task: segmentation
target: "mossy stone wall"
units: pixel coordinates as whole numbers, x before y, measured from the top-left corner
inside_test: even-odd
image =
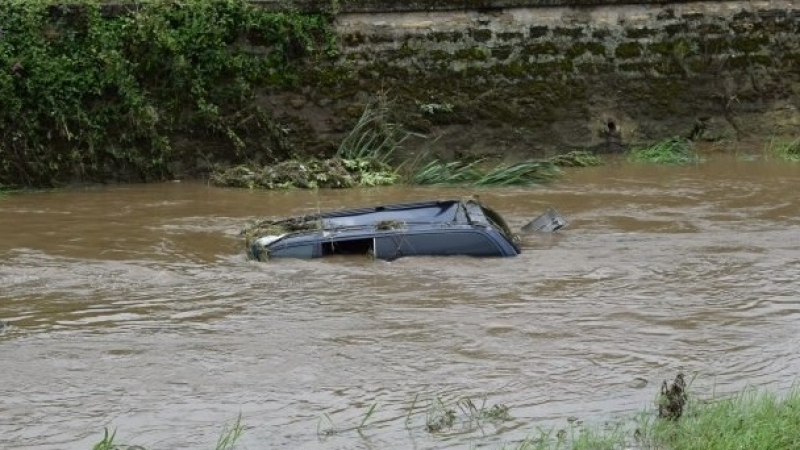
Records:
[[[550,153],[578,147],[603,147],[614,133],[626,143],[693,133],[709,140],[759,139],[777,134],[796,134],[800,127],[800,1],[653,2],[500,0],[495,2],[462,0],[457,2],[432,1],[406,2],[345,2],[333,13],[342,53],[335,64],[309,75],[307,99],[331,111],[334,118],[357,101],[383,92],[393,99],[400,119],[414,129],[440,138],[434,146],[446,153]]]

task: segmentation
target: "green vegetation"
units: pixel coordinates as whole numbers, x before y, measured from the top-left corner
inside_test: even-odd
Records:
[[[213,173],[210,180],[212,184],[219,186],[274,189],[279,188],[345,188],[359,186],[377,186],[394,184],[399,178],[397,171],[390,165],[393,155],[413,133],[404,131],[401,126],[389,120],[390,114],[389,104],[384,97],[380,97],[374,104],[367,105],[357,123],[339,144],[335,157],[322,160],[311,158],[304,160],[290,160],[263,166],[251,165],[240,165],[229,169],[217,170]]]
[[[800,162],[800,137],[799,137],[791,141],[775,139],[775,137],[769,141],[766,147],[766,153],[788,162]]]
[[[538,428],[527,439],[503,446],[502,450],[619,450],[628,449],[651,450],[795,450],[800,442],[800,389],[794,388],[782,397],[761,389],[747,388],[737,395],[721,398],[701,399],[688,390],[680,374],[669,387],[665,382],[655,402],[657,411],[645,411],[634,417],[617,423],[600,426],[584,424],[575,417],[568,418],[566,426],[546,429]],[[451,439],[451,433],[466,434],[475,432],[485,436],[490,425],[502,431],[503,424],[513,419],[508,406],[502,404],[488,405],[485,398],[478,405],[467,397],[449,400],[436,397],[428,402],[420,402],[417,395],[413,400],[403,421],[403,426],[410,431],[414,429]],[[386,420],[372,421],[379,404],[373,403],[361,415],[345,425],[337,426],[330,415],[324,413],[317,424],[317,434],[322,438],[354,432],[360,435],[374,423],[386,424]],[[244,432],[240,416],[233,425],[224,427],[215,450],[232,450]],[[106,429],[102,440],[94,446],[92,450],[110,450],[143,449],[137,446],[120,445],[115,442],[116,433]],[[465,448],[475,446],[465,442]]]
[[[605,430],[597,430],[583,427],[579,425],[570,425],[555,432],[551,430],[539,430],[538,435],[524,440],[513,446],[505,446],[501,450],[630,450],[638,447],[627,447],[628,435],[622,426],[615,427]],[[666,450],[659,447],[649,447],[653,449]]]
[[[104,431],[104,436],[102,440],[93,446],[93,450],[114,450],[120,447],[114,444],[114,442],[116,435],[116,430],[110,434],[107,427]]]
[[[334,51],[328,16],[270,12],[242,0],[140,1],[126,13],[107,17],[99,0],[5,0],[0,7],[0,105],[0,184],[15,186],[52,186],[71,179],[102,180],[113,174],[127,180],[159,180],[170,176],[174,164],[193,165],[198,157],[208,157],[195,144],[202,141],[216,160],[241,162],[260,157],[270,161],[282,160],[293,155],[293,145],[285,136],[285,129],[269,111],[257,106],[255,88],[286,87],[296,83],[300,61],[311,62]]]
[[[524,185],[548,182],[561,175],[560,167],[584,167],[600,165],[602,161],[598,156],[586,151],[574,151],[545,159],[534,159],[512,164],[489,165],[486,161],[480,160],[467,163],[458,161],[446,162],[436,159],[431,160],[409,170],[407,181],[411,184],[425,185],[436,184],[464,184],[476,186],[495,186]]]
[[[241,421],[241,415],[240,413],[234,423],[230,425],[226,425],[223,429],[215,447],[215,450],[232,450],[244,431],[244,427]]]
[[[259,188],[267,189],[298,188],[314,189],[319,188],[345,188],[359,186],[393,185],[398,176],[391,167],[376,160],[366,159],[353,160],[337,158],[324,159],[326,160],[308,159],[304,161],[290,160],[266,166],[248,166],[242,165],[214,172],[209,180],[213,185],[226,187]]]
[[[643,412],[635,421],[606,428],[602,430],[571,426],[554,434],[550,431],[541,431],[537,437],[525,440],[512,448],[516,450],[569,450],[602,449],[615,450],[629,448],[667,450],[787,450],[796,449],[800,440],[800,390],[794,388],[784,398],[762,390],[750,388],[735,396],[702,401],[693,396],[684,397],[681,407],[681,413],[677,417],[661,413],[658,417]],[[664,398],[663,391],[657,400],[660,413]]]
[[[337,188],[388,185],[398,182],[419,185],[449,185],[462,184],[476,186],[494,186],[523,185],[548,182],[561,174],[559,167],[581,167],[601,164],[601,160],[597,156],[585,151],[570,152],[547,160],[530,160],[513,164],[492,165],[482,160],[466,163],[458,161],[447,162],[425,156],[409,164],[397,163],[395,156],[406,140],[413,136],[421,136],[404,130],[402,126],[391,119],[391,103],[382,96],[373,104],[367,105],[358,122],[342,141],[337,150],[336,157],[324,160],[311,159],[304,161],[291,160],[267,166],[238,166],[212,173],[211,183],[220,186],[254,188]]]
[[[692,142],[684,138],[671,138],[646,146],[633,148],[628,153],[628,159],[633,162],[643,162],[661,164],[670,164],[677,165],[693,163],[699,161],[699,157],[692,145]]]
[[[560,167],[584,167],[602,164],[599,157],[587,152],[573,152],[547,159],[535,159],[517,163],[493,165],[483,160],[466,163],[458,161],[445,162],[439,159],[431,159],[424,163],[415,162],[405,167],[402,163],[396,168],[386,163],[392,147],[387,147],[386,152],[380,152],[373,156],[368,152],[355,152],[344,155],[356,158],[348,159],[337,157],[324,160],[311,159],[304,161],[291,160],[264,167],[238,166],[213,173],[210,182],[216,186],[271,189],[290,188],[344,188],[360,186],[377,186],[404,183],[415,185],[450,185],[495,186],[526,185],[548,182],[561,175]]]
[[[590,151],[580,150],[566,153],[554,156],[548,159],[549,162],[560,167],[589,167],[602,165],[602,159]]]
[[[690,398],[687,412],[682,420],[665,422],[651,422],[645,433],[646,440],[657,443],[663,448],[671,450],[728,450],[737,449],[760,450],[788,450],[798,448],[800,441],[800,390],[794,389],[785,397],[781,398],[771,393],[756,389],[750,388],[735,396],[707,403],[700,403]]]
[[[543,160],[533,160],[507,165],[500,165],[487,169],[482,169],[483,161],[478,161],[470,163],[463,163],[459,161],[445,162],[438,160],[433,160],[413,170],[408,178],[410,184],[426,185],[437,184],[464,184],[478,186],[490,186],[523,185],[546,182],[551,180],[560,174],[558,167],[553,163]]]
[[[221,433],[214,450],[233,450],[237,442],[245,430],[241,420],[241,413],[232,425],[226,425]],[[102,440],[93,446],[92,450],[145,450],[140,446],[119,444],[115,442],[116,436],[116,431],[110,432],[107,427],[104,431],[104,436]]]
[[[344,160],[371,160],[383,164],[389,164],[393,155],[413,133],[403,130],[402,126],[391,120],[391,103],[382,94],[375,102],[366,106],[357,123],[345,137],[339,145],[336,155]]]

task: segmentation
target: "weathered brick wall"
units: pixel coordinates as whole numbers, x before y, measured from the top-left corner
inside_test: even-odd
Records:
[[[343,54],[334,67],[323,68],[312,83],[321,87],[305,93],[305,98],[328,111],[334,119],[314,124],[322,132],[356,101],[383,91],[395,99],[402,120],[419,130],[443,137],[438,145],[454,152],[508,151],[530,153],[604,144],[611,121],[627,143],[689,133],[698,125],[706,128],[705,139],[735,139],[797,133],[800,126],[800,0],[703,2],[646,2],[529,0],[380,2],[347,1],[333,9]],[[294,101],[300,114],[303,101]]]

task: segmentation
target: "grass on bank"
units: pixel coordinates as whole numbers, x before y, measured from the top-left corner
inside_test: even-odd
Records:
[[[412,136],[422,136],[405,130],[401,126],[390,119],[392,105],[385,95],[380,95],[376,101],[366,106],[358,121],[342,140],[338,146],[336,156],[346,160],[371,160],[387,165],[391,163],[391,159],[397,150],[401,148],[404,142]]]
[[[766,144],[765,151],[767,155],[773,156],[788,162],[800,162],[800,137],[790,141],[773,138]]]
[[[446,184],[464,184],[476,186],[493,186],[522,185],[547,182],[560,175],[559,166],[577,166],[600,165],[599,158],[586,152],[573,152],[548,160],[530,160],[513,164],[503,164],[490,166],[483,161],[465,163],[458,161],[445,162],[435,158],[419,165],[416,161],[404,169],[404,164],[394,164],[393,157],[407,139],[413,137],[424,138],[424,136],[404,130],[402,126],[391,119],[392,102],[382,93],[376,101],[366,106],[357,123],[344,138],[338,148],[336,156],[346,161],[363,165],[369,162],[374,172],[377,167],[375,176],[386,182],[372,183],[366,185],[380,185],[391,184],[396,181],[417,185]],[[371,180],[370,170],[362,170],[362,180]]]
[[[800,390],[794,388],[785,396],[778,396],[762,389],[749,388],[734,396],[702,402],[690,395],[685,412],[678,420],[661,419],[644,412],[630,425],[621,424],[605,429],[574,427],[557,431],[540,431],[538,436],[523,441],[513,446],[505,446],[504,450],[620,450],[626,449],[645,450],[795,450],[800,448]]]
[[[688,164],[698,162],[700,159],[691,141],[684,138],[669,138],[651,144],[632,148],[628,153],[628,160],[634,162],[642,162],[659,164],[678,165]]]
[[[784,398],[761,389],[749,388],[736,395],[706,404],[690,401],[686,417],[674,422],[653,422],[645,435],[646,440],[659,445],[655,448],[674,450],[733,450],[737,449],[758,450],[787,450],[800,448],[800,389],[794,388]]]
[[[562,429],[536,429],[529,438],[502,446],[502,450],[770,450],[795,450],[800,448],[800,389],[794,388],[782,397],[762,389],[749,388],[733,396],[700,402],[691,392],[685,410],[679,419],[659,419],[652,411],[642,412],[639,416],[609,427],[583,426],[577,421]],[[428,406],[418,405],[416,396],[403,422],[404,427],[412,429],[412,417],[416,412],[423,414],[424,422],[420,427],[435,439],[439,437],[452,439],[448,431],[457,429],[459,433],[479,432],[484,435],[486,424],[501,423],[513,418],[505,405],[486,406],[485,400],[479,407],[466,397],[450,403],[436,397]],[[378,406],[374,403],[352,427],[335,427],[330,417],[326,415],[329,427],[318,426],[317,431],[321,438],[353,431],[361,438],[361,432],[372,424],[370,420]],[[214,450],[233,450],[244,430],[240,416],[232,425],[225,427]],[[94,446],[92,450],[145,450],[141,447],[115,443],[115,433],[106,429],[103,439]],[[472,448],[475,443],[465,442],[464,448]]]

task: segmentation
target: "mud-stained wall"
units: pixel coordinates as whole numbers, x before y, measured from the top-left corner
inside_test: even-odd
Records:
[[[349,1],[333,12],[343,54],[331,67],[318,67],[307,82],[316,88],[291,101],[293,113],[318,118],[313,125],[322,134],[343,127],[340,118],[354,116],[353,100],[362,101],[383,91],[392,100],[400,119],[414,129],[440,138],[434,146],[453,153],[539,153],[594,146],[614,145],[620,137],[626,143],[690,134],[706,140],[732,140],[797,134],[800,126],[800,0],[748,2],[692,2],[668,4],[611,4],[607,2],[551,2],[517,0],[479,3],[462,2],[448,10],[446,2],[421,2],[416,12],[412,3],[401,6]]]

